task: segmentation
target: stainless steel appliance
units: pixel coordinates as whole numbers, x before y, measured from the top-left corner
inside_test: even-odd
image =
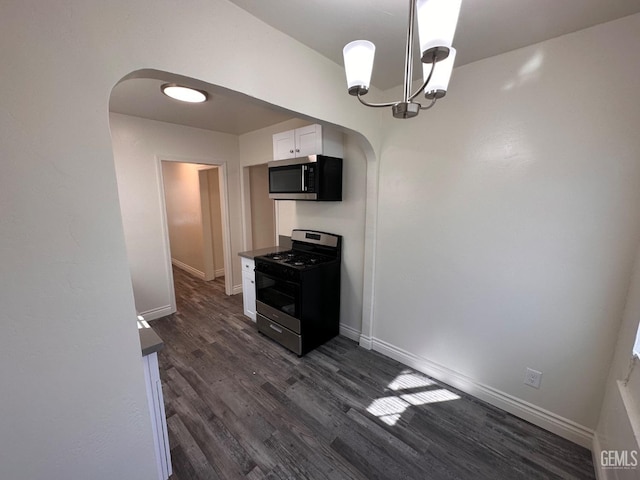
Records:
[[[337,335],[339,331],[340,291],[341,236],[322,232],[296,229],[292,233],[292,250],[255,257],[255,270],[257,325],[259,331],[301,356]]]
[[[306,157],[269,162],[268,166],[269,178],[269,197],[276,200],[302,200],[325,201],[342,201],[342,159],[338,158],[320,155],[311,155]]]

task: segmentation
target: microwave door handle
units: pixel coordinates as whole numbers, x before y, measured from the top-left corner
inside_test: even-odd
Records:
[[[302,191],[305,192],[307,191],[305,179],[306,179],[307,166],[306,165],[302,165]]]

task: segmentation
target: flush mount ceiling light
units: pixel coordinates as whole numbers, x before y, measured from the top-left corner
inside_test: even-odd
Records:
[[[161,85],[161,92],[170,97],[184,102],[195,103],[200,103],[204,102],[209,98],[206,92],[198,90],[172,83]]]
[[[369,90],[375,52],[375,44],[366,40],[356,40],[346,45],[343,50],[345,69],[349,94],[357,97],[362,104],[371,107],[391,107],[395,118],[411,118],[417,116],[420,110],[425,110],[432,107],[438,99],[445,96],[453,67],[456,52],[452,45],[462,0],[410,0],[410,6],[406,48],[403,96],[401,101],[382,103],[369,103],[362,98]],[[423,83],[415,93],[411,93],[413,66],[413,43],[415,18],[417,14],[421,56],[423,67]],[[426,107],[413,100],[423,91],[426,99],[431,101]]]

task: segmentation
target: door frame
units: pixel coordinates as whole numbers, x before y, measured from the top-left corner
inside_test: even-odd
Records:
[[[200,166],[199,170],[218,166],[218,172],[220,192],[221,221],[223,229],[223,252],[225,275],[225,295],[232,295],[233,288],[232,284],[231,239],[230,224],[227,162],[211,158],[195,158],[172,155],[156,154],[155,159],[158,190],[161,206],[161,223],[162,229],[164,262],[168,277],[170,288],[170,306],[172,313],[177,311],[174,280],[172,268],[165,194],[162,167],[162,161],[196,164]]]

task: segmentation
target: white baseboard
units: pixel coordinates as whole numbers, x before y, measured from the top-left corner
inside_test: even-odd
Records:
[[[174,266],[175,266],[203,280],[205,279],[205,273],[180,261],[173,258],[172,257],[171,262]]]
[[[359,346],[367,350],[371,350],[372,348],[372,338],[364,335],[360,335],[359,340]]]
[[[594,436],[594,431],[577,423],[515,397],[475,381],[468,377],[429,360],[415,355],[381,340],[373,338],[372,345],[374,350],[403,363],[440,381],[475,397],[549,431],[580,445],[590,449]]]
[[[232,287],[232,295],[236,295],[237,294],[242,293],[242,284],[240,284]]]
[[[143,317],[145,321],[149,321],[153,320],[175,313],[175,309],[174,309],[169,305],[160,307],[142,312],[138,313],[138,315]]]
[[[602,450],[599,437],[597,430],[594,434],[591,448],[592,454],[592,459],[597,480],[609,480],[609,476],[608,473],[612,470],[607,470],[603,469],[600,463],[600,453]]]
[[[215,277],[218,277],[225,276],[225,272],[224,268],[220,268],[222,269],[216,269],[214,273]]]
[[[360,337],[360,331],[357,330],[352,327],[349,326],[341,323],[340,326],[340,335],[344,336],[354,341],[358,342]]]

